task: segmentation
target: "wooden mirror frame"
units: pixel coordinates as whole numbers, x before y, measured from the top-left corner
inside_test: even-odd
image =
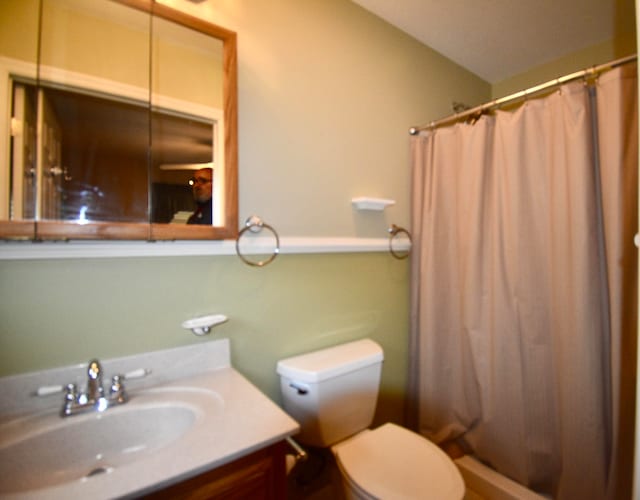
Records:
[[[63,221],[46,220],[0,221],[0,238],[10,239],[61,240],[79,239],[88,240],[206,240],[235,239],[238,233],[238,127],[237,104],[237,38],[236,33],[180,11],[151,0],[111,0],[117,3],[149,13],[154,16],[170,21],[223,41],[223,95],[225,179],[224,226],[180,225],[154,223],[150,221],[137,223],[91,222],[85,224]]]

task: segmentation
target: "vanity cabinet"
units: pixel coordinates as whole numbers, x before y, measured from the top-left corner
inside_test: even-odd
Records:
[[[280,500],[286,498],[286,481],[285,460],[286,442],[280,442],[259,450],[237,460],[192,478],[152,493],[141,498],[157,500],[178,499],[182,500],[186,499],[197,500],[203,499],[254,500]]]

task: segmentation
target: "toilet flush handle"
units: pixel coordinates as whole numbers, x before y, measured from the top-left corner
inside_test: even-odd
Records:
[[[309,392],[309,388],[301,384],[293,382],[289,383],[289,386],[296,390],[298,395],[305,395]]]

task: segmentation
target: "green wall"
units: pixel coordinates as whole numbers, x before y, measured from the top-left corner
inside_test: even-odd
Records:
[[[281,237],[385,237],[390,222],[409,227],[410,186],[409,127],[450,115],[452,100],[477,105],[490,100],[492,86],[347,0],[248,0],[192,2],[175,0],[173,6],[238,32],[240,181],[240,221],[255,212],[277,229]],[[275,362],[283,357],[368,336],[381,343],[386,353],[378,420],[402,420],[408,358],[408,263],[382,253],[280,255],[270,266],[258,269],[243,264],[236,256],[28,260],[0,260],[0,376],[86,361],[93,356],[108,358],[228,337],[231,341],[233,365],[273,399],[279,401]],[[184,320],[207,312],[228,314],[230,321],[215,328],[211,335],[199,339],[179,326]],[[378,214],[356,213],[349,202],[353,196],[374,196],[396,199],[396,205]]]
[[[283,255],[262,269],[248,267],[236,257],[172,257],[0,262],[0,375],[84,362],[95,356],[106,358],[206,341],[226,337],[230,339],[233,365],[275,401],[279,401],[279,390],[275,367],[278,359],[310,350],[368,336],[379,342],[385,351],[382,399],[381,412],[391,419],[401,419],[406,375],[408,316],[408,264],[383,253],[361,254],[303,255]],[[223,313],[230,321],[214,328],[209,336],[197,337],[180,326],[184,320],[204,313]]]
[[[385,237],[390,222],[409,227],[410,188],[409,127],[450,115],[453,100],[476,106],[491,99],[492,86],[347,0],[235,0],[231,2],[173,0],[173,6],[238,32],[240,181],[240,223],[254,212],[274,226],[282,237]],[[250,268],[234,256],[29,260],[0,260],[0,376],[86,361],[93,356],[106,358],[229,337],[233,364],[271,398],[280,401],[275,361],[287,356],[367,336],[381,343],[386,353],[378,420],[402,420],[408,358],[408,261],[397,261],[385,252],[375,253],[282,255],[266,268]],[[198,338],[180,327],[183,320],[205,313],[228,314],[230,321],[215,328],[209,337]],[[378,214],[356,213],[349,202],[353,196],[373,196],[396,199],[396,205]]]
[[[410,184],[409,127],[450,114],[452,100],[478,105],[490,98],[490,85],[348,0],[235,0],[231,2],[173,0],[172,6],[238,32],[239,112],[239,225],[254,212],[276,228],[282,238],[385,238],[391,222],[409,228]],[[375,253],[282,255],[265,268],[252,269],[233,256],[0,261],[0,375],[87,361],[91,356],[105,358],[206,341],[180,328],[182,321],[202,313],[224,313],[231,320],[215,329],[210,338],[229,337],[234,365],[270,397],[279,400],[275,362],[286,356],[366,336],[381,342],[386,355],[378,419],[402,420],[407,367],[408,305],[408,262],[395,260],[386,252]],[[351,197],[368,196],[396,199],[396,205],[376,214],[353,211]]]

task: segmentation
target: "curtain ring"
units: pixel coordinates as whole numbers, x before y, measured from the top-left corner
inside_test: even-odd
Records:
[[[559,95],[562,95],[563,91],[562,83],[560,79],[561,78],[557,78],[556,77],[555,82],[556,89]]]
[[[273,227],[265,223],[260,217],[253,215],[246,219],[244,228],[239,233],[236,240],[236,252],[239,258],[245,263],[251,266],[258,267],[262,267],[272,262],[277,256],[280,250],[280,243],[278,234]],[[248,259],[240,252],[239,243],[241,238],[245,232],[250,231],[253,233],[259,233],[264,227],[273,233],[276,241],[276,245],[272,254],[269,258],[261,261],[252,261]]]
[[[389,239],[389,250],[392,256],[400,260],[406,259],[410,254],[410,247],[406,254],[400,254],[395,251],[393,247],[393,241],[396,236],[401,233],[405,235],[409,240],[410,245],[412,242],[411,234],[405,229],[394,224],[393,223],[389,229],[388,227]]]

